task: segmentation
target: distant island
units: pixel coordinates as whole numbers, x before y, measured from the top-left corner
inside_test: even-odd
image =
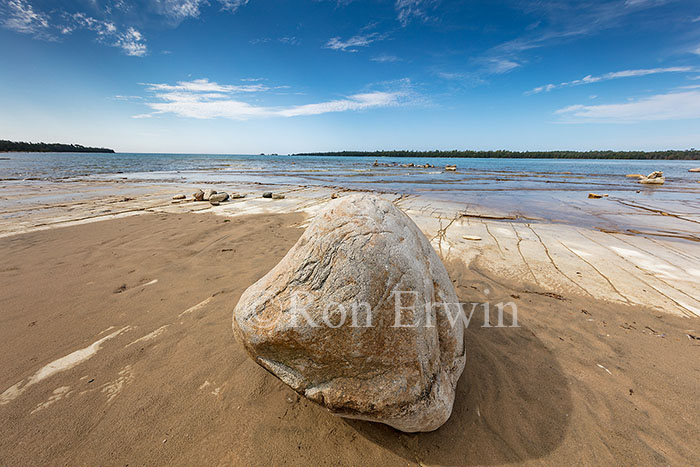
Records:
[[[402,150],[390,151],[352,151],[305,153],[292,154],[292,156],[355,156],[376,158],[385,157],[431,157],[454,158],[505,158],[560,159],[619,159],[664,160],[700,160],[700,150],[693,149],[688,150],[644,151],[526,151],[509,151],[505,150],[487,151],[456,150],[448,151],[406,151]]]
[[[7,140],[0,140],[0,152],[59,152],[82,153],[114,153],[114,149],[104,148],[88,147],[77,144],[43,143],[14,142]]]

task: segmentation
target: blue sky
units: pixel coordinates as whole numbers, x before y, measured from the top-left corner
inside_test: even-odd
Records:
[[[532,150],[567,149],[656,149],[700,147],[700,3],[696,0],[461,0],[74,0],[0,0],[0,139],[67,142],[114,147],[119,151],[222,153],[294,152],[331,150],[426,149],[499,149]]]

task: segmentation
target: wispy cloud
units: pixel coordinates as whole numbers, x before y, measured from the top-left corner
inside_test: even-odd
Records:
[[[195,18],[200,16],[200,7],[208,4],[207,0],[158,0],[153,3],[155,11],[160,14],[169,18],[178,24],[185,19],[192,17]]]
[[[127,55],[134,56],[145,56],[147,53],[147,48],[144,37],[139,31],[132,27],[127,27],[125,31],[120,31],[115,24],[109,21],[101,20],[88,16],[82,13],[77,13],[70,16],[70,21],[63,29],[63,33],[69,33],[76,28],[82,28],[90,30],[96,33],[98,41],[105,43],[112,46],[121,48]]]
[[[219,84],[202,78],[193,81],[170,84],[144,84],[156,100],[145,104],[154,112],[135,116],[135,118],[144,118],[159,114],[172,114],[182,117],[200,119],[225,118],[235,120],[247,120],[257,118],[308,116],[337,112],[355,111],[400,105],[407,92],[402,89],[390,91],[377,91],[353,94],[343,98],[315,103],[290,106],[271,106],[255,105],[241,99],[241,94],[268,90],[263,85],[231,85]]]
[[[395,0],[395,6],[398,21],[404,26],[406,26],[414,19],[425,21],[429,19],[428,10],[434,7],[437,2],[436,0]]]
[[[538,26],[534,28],[527,27],[519,36],[488,49],[476,62],[482,64],[483,71],[489,72],[489,60],[506,61],[521,65],[527,63],[528,52],[541,48],[563,43],[580,37],[597,33],[604,30],[628,26],[627,17],[675,0],[616,0],[605,2],[573,2],[562,0],[539,0],[535,2],[516,2],[526,15],[538,17]],[[498,71],[498,67],[490,69]]]
[[[180,81],[173,85],[169,84],[164,84],[142,83],[149,91],[160,92],[175,92],[198,93],[202,92],[213,93],[243,93],[260,92],[268,90],[269,88],[261,84],[231,85],[222,85],[215,82],[212,82],[207,79],[196,79],[192,81]],[[258,82],[261,78],[252,79]]]
[[[230,11],[231,12],[235,12],[241,7],[248,4],[249,0],[219,0],[219,2],[222,6],[222,10]]]
[[[667,73],[692,72],[696,71],[696,68],[684,66],[682,67],[675,67],[627,70],[612,72],[597,76],[588,75],[580,79],[567,82],[563,82],[558,84],[549,84],[537,87],[525,93],[527,95],[550,91],[558,88],[576,86],[623,78],[636,77]]]
[[[693,91],[674,92],[646,97],[622,103],[599,105],[574,105],[559,109],[555,113],[567,119],[568,123],[603,122],[624,123],[629,122],[686,119],[700,119],[700,91]]]
[[[522,65],[513,60],[505,58],[493,58],[485,61],[486,70],[490,73],[495,74],[501,74],[506,73],[515,69]]]
[[[351,37],[346,40],[343,40],[339,37],[334,37],[328,40],[324,48],[346,52],[357,52],[357,47],[366,47],[374,42],[386,39],[387,35],[376,32],[369,33],[361,33]]]
[[[391,63],[403,61],[402,59],[394,55],[384,54],[380,54],[369,59],[372,61],[382,63]]]
[[[294,36],[284,36],[276,38],[265,37],[250,39],[249,43],[254,45],[261,44],[265,44],[273,42],[277,42],[288,45],[297,45],[301,44],[301,40]]]
[[[0,0],[0,14],[2,17],[0,23],[4,28],[26,34],[31,34],[39,38],[48,39],[52,37],[49,31],[49,18],[46,14],[35,11],[31,4],[25,0]]]

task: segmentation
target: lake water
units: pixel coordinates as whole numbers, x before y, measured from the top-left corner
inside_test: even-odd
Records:
[[[689,173],[688,169],[700,166],[700,161],[524,159],[396,158],[378,158],[379,167],[372,166],[376,158],[350,157],[172,154],[126,154],[10,153],[0,155],[0,172],[0,180],[97,180],[126,179],[133,182],[188,182],[206,184],[220,184],[230,182],[250,182],[271,185],[316,185],[421,195],[464,204],[496,209],[506,212],[576,223],[583,220],[583,214],[600,213],[602,204],[593,204],[587,200],[587,192],[599,193],[666,210],[673,206],[683,214],[700,216],[700,173]],[[633,173],[646,174],[656,170],[663,171],[667,182],[662,186],[642,185],[624,175]],[[433,164],[436,168],[400,167],[410,163],[416,165]],[[444,172],[444,165],[457,165],[457,172]]]

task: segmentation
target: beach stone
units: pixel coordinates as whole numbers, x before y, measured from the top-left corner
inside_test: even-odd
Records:
[[[273,195],[272,193],[272,199],[284,199],[285,197],[285,195],[283,194],[274,193]]]
[[[177,194],[172,197],[173,200],[183,200],[187,197],[183,194]]]
[[[192,195],[194,200],[197,201],[202,201],[204,196],[204,192],[200,189],[199,189]]]
[[[272,198],[273,194],[272,192],[264,192],[262,196],[264,198]]]
[[[209,197],[209,201],[212,202],[222,202],[227,201],[229,197],[228,193],[224,192],[218,192],[214,194],[213,194]]]
[[[443,264],[424,235],[410,218],[390,202],[369,194],[356,194],[331,201],[314,219],[299,240],[278,265],[243,293],[233,313],[233,332],[253,359],[300,394],[340,416],[384,423],[406,432],[433,431],[450,417],[457,383],[465,365],[464,326],[459,322],[451,326],[444,307],[425,307],[430,303],[447,303],[450,316],[457,317],[457,296]]]
[[[245,198],[246,195],[244,194],[236,193],[232,193],[230,196],[231,199],[238,199]]]
[[[203,197],[202,199],[206,201],[210,200],[211,195],[215,194],[218,192],[215,190],[211,189],[207,189],[205,190],[204,191]]]
[[[658,184],[660,185],[665,183],[665,179],[663,176],[663,172],[659,171],[655,171],[646,176],[642,176],[639,181],[639,183],[646,184]]]
[[[220,204],[220,202],[215,200],[209,200],[210,204],[213,206],[219,206]]]

